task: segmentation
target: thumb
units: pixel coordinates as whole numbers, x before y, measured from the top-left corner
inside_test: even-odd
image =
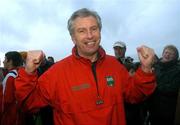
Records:
[[[39,67],[45,56],[43,52],[44,51],[38,50],[31,50],[33,51],[28,51],[27,56],[25,69],[28,73],[32,73]]]
[[[148,54],[147,51],[144,50],[148,48],[147,47],[143,45],[142,46],[137,48],[138,56],[141,58],[147,59],[148,58]]]

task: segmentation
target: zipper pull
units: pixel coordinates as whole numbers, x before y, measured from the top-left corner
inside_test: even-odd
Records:
[[[96,105],[100,105],[104,103],[103,99],[102,98],[98,96],[96,101]]]

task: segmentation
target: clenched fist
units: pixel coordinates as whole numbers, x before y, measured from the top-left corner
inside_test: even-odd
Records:
[[[28,51],[27,54],[26,62],[25,67],[25,71],[30,74],[34,72],[40,65],[43,60],[43,59],[45,56],[43,52],[44,51],[38,50],[31,50],[33,51]]]
[[[141,67],[144,72],[152,72],[152,66],[154,62],[155,54],[153,49],[143,45],[142,46],[137,48],[137,50],[140,62],[141,62]]]

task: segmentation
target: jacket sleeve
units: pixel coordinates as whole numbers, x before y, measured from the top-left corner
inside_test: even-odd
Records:
[[[125,84],[124,83],[123,91],[125,99],[126,102],[130,103],[134,104],[132,103],[137,103],[141,102],[147,98],[147,97],[153,93],[156,87],[156,83],[155,74],[153,73],[147,73],[143,72],[141,68],[139,67],[136,72],[134,76],[125,75],[126,79],[123,79]]]
[[[6,82],[6,85],[4,93],[3,97],[4,95],[4,101],[3,102],[5,106],[6,106],[14,101],[15,97],[14,94],[15,90],[14,83],[14,79],[11,75],[10,78],[9,76]]]
[[[49,80],[49,75],[46,75],[49,73],[45,73],[39,78],[38,79],[37,73],[32,75],[27,74],[24,69],[25,68],[20,68],[18,72],[18,76],[15,81],[16,93],[16,98],[18,101],[19,106],[21,106],[22,107],[24,111],[35,111],[41,107],[43,107],[49,104],[49,105],[53,104],[51,103],[52,91],[50,95],[51,85],[53,84],[49,84],[51,80]],[[51,83],[53,83],[52,81]]]

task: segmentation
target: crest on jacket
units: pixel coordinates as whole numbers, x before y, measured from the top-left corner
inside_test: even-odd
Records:
[[[106,82],[108,86],[113,87],[114,85],[114,80],[112,76],[106,76]]]

